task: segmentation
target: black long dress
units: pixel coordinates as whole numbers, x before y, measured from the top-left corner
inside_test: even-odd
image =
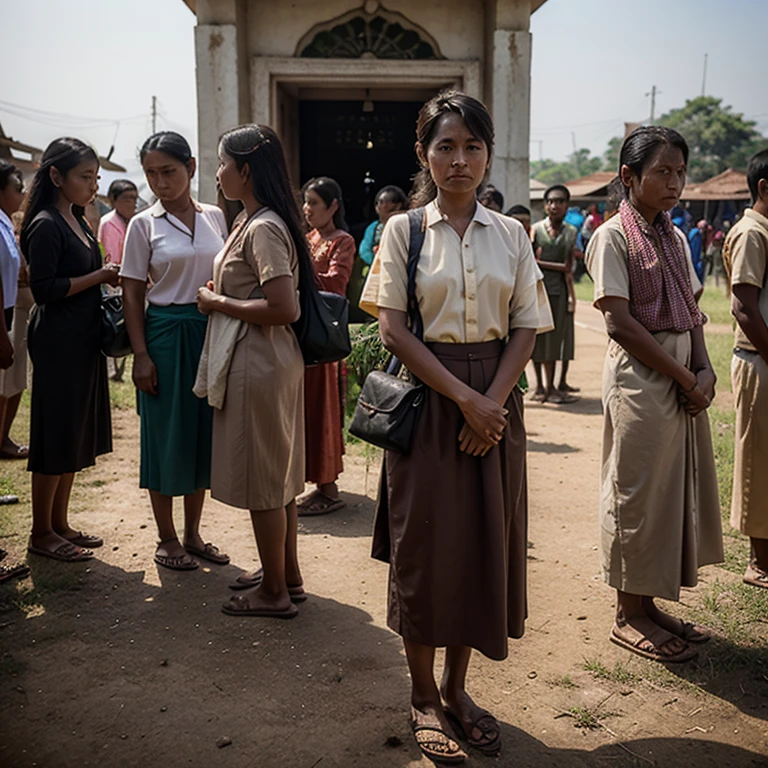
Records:
[[[86,275],[101,267],[101,255],[97,243],[85,225],[81,224],[92,246],[86,246],[55,208],[46,208],[36,216],[25,239],[25,251],[29,263],[30,285],[35,301],[28,333],[28,347],[33,366],[30,442],[28,470],[53,475],[76,472],[95,463],[95,457],[112,451],[111,422],[106,360],[100,350],[100,305],[101,289],[98,285],[69,297],[70,278]]]

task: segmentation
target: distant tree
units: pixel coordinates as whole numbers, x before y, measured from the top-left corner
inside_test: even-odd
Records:
[[[567,161],[558,163],[550,159],[546,159],[530,162],[530,169],[531,177],[548,185],[572,181],[600,170],[601,164],[600,158],[590,156],[590,150],[582,147],[570,155]]]
[[[766,139],[756,130],[754,121],[745,120],[742,114],[733,112],[730,106],[722,107],[722,99],[709,96],[702,96],[687,101],[684,107],[672,110],[661,117],[657,123],[678,130],[685,138],[690,148],[689,177],[692,181],[703,181],[723,171],[729,167],[744,168],[750,155],[766,143]]]
[[[622,137],[612,137],[608,143],[608,147],[603,155],[603,170],[618,172],[619,158],[620,151],[623,141]]]

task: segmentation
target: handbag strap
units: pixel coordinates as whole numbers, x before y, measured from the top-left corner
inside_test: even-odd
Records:
[[[423,206],[407,211],[409,223],[409,244],[407,264],[407,314],[410,329],[419,340],[423,342],[423,322],[416,295],[416,274],[421,251],[425,237],[426,223],[426,211]],[[396,356],[392,355],[385,369],[387,373],[397,376],[403,364]]]

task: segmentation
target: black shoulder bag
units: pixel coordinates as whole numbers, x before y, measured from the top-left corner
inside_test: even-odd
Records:
[[[130,341],[125,323],[122,293],[110,294],[104,293],[101,298],[101,324],[100,347],[103,354],[109,357],[118,358],[126,356],[132,352]]]
[[[393,355],[388,362],[386,371],[372,371],[366,378],[359,396],[349,431],[353,435],[378,447],[404,454],[409,453],[418,417],[426,395],[426,385],[420,382],[414,383],[398,377],[403,364]],[[424,207],[408,211],[410,234],[407,268],[407,312],[410,329],[419,340],[423,340],[423,324],[416,297],[416,270],[425,235],[424,228]]]

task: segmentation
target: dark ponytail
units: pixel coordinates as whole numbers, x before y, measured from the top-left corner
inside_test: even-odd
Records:
[[[193,155],[189,144],[185,138],[176,132],[170,131],[162,131],[153,134],[145,141],[141,148],[139,153],[140,161],[143,162],[147,154],[152,151],[160,151],[172,157],[186,166],[192,159]]]
[[[345,209],[343,201],[342,191],[339,184],[333,178],[320,176],[309,180],[302,188],[302,195],[311,190],[317,194],[323,201],[327,207],[331,205],[335,199],[338,204],[337,209],[333,216],[334,226],[338,229],[349,232],[345,217]]]
[[[41,164],[35,174],[26,203],[20,238],[21,250],[25,254],[29,229],[37,214],[45,208],[54,205],[57,191],[50,176],[50,168],[55,167],[63,177],[82,162],[89,161],[99,162],[95,150],[77,138],[65,137],[54,140],[48,146],[41,157]],[[84,208],[72,205],[72,210],[76,217],[83,219]]]
[[[270,127],[264,125],[248,124],[230,130],[223,135],[220,141],[221,147],[225,153],[234,159],[238,170],[248,165],[253,186],[254,196],[259,203],[272,209],[286,224],[297,252],[299,272],[299,289],[302,293],[316,285],[315,274],[296,201],[292,188],[281,143],[277,135]]]
[[[664,146],[671,146],[680,150],[686,164],[688,163],[689,149],[684,137],[674,129],[661,126],[641,126],[633,131],[624,141],[620,151],[618,173],[621,178],[621,169],[625,164],[639,180],[643,172],[660,149]],[[624,185],[624,195],[628,197],[629,189]]]
[[[418,115],[416,131],[417,141],[425,155],[435,136],[441,118],[447,114],[457,114],[462,118],[471,134],[486,144],[489,158],[493,155],[494,137],[494,127],[492,117],[484,104],[471,96],[454,90],[442,92],[423,105]],[[437,197],[437,188],[430,172],[428,165],[424,164],[414,178],[414,183],[410,196],[412,208],[426,205]]]

